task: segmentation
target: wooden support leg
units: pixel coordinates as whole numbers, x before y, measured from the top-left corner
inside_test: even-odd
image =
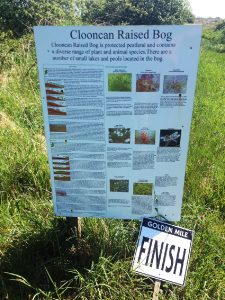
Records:
[[[81,238],[81,222],[80,218],[76,217],[67,217],[66,219],[68,226],[69,227],[71,231],[76,233],[77,238]]]
[[[152,299],[154,300],[158,300],[159,299],[159,295],[161,282],[159,281],[155,281],[155,283],[153,297]]]

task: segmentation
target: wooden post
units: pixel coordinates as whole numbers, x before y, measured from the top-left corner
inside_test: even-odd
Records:
[[[160,299],[157,297],[159,297],[160,289],[161,282],[156,280],[155,283],[154,287],[153,298],[151,299],[156,300]]]
[[[73,232],[75,231],[76,235],[78,239],[81,238],[81,222],[80,218],[76,217],[68,217],[67,216],[66,221],[70,230]]]

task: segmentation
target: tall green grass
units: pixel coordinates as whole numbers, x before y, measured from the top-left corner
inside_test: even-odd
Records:
[[[153,290],[153,280],[133,274],[130,269],[140,222],[91,218],[82,220],[82,235],[79,240],[64,218],[54,218],[51,199],[47,158],[43,133],[43,125],[33,41],[31,35],[18,40],[3,39],[1,51],[2,64],[0,98],[1,103],[0,126],[0,140],[1,150],[0,154],[1,190],[0,223],[0,253],[1,257],[0,276],[0,298],[5,299],[127,299],[151,299]],[[224,285],[224,255],[225,251],[224,242],[224,182],[225,178],[224,169],[224,125],[225,65],[224,54],[202,49],[199,70],[193,117],[186,177],[182,219],[178,224],[196,230],[186,286],[182,288],[164,283],[160,298],[165,300],[198,299],[225,300]]]

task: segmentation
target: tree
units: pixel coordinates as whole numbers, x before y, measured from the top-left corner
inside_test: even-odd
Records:
[[[32,27],[36,25],[55,25],[69,23],[74,23],[77,19],[75,16],[75,2],[72,0],[8,0],[0,0],[0,25],[3,30],[10,30],[16,35],[21,35],[32,30]]]
[[[122,24],[139,25],[170,24],[175,24],[192,23],[194,18],[191,12],[190,6],[187,0],[84,0],[84,7],[81,11],[81,17],[83,21],[90,23],[110,25],[118,25]]]
[[[224,20],[220,22],[216,25],[215,30],[217,33],[219,42],[222,44],[223,44],[223,48],[224,48],[225,40],[225,20]]]

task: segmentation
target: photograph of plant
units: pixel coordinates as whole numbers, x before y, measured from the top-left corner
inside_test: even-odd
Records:
[[[147,130],[135,130],[135,144],[150,144],[154,145],[155,143],[155,131]]]
[[[50,129],[50,132],[67,132],[67,128],[65,124],[51,124],[49,125]]]
[[[54,179],[58,181],[71,181],[71,177],[70,176],[66,176],[63,175],[59,176],[54,176]]]
[[[142,183],[138,182],[133,184],[133,194],[136,195],[152,195],[153,188],[153,184],[151,183]]]
[[[163,89],[163,93],[166,94],[173,94],[182,93],[186,93],[187,86],[187,82],[188,76],[186,75],[165,75],[164,78]]]
[[[67,194],[65,190],[56,190],[56,195],[59,196],[66,196]]]
[[[64,85],[58,83],[52,82],[46,82],[45,85],[46,88],[52,88],[63,89],[64,87]]]
[[[64,94],[64,90],[62,89],[46,89],[46,94],[49,94],[62,95]]]
[[[60,102],[60,104],[56,102],[48,101],[47,100],[47,105],[53,107],[66,107],[66,106],[61,104]]]
[[[53,166],[54,178],[55,180],[60,181],[69,181],[71,180],[70,173],[70,168],[69,157],[62,156],[58,156],[56,157],[52,157]]]
[[[65,100],[63,96],[59,96],[55,97],[51,95],[47,95],[46,99],[52,101],[65,101]]]
[[[160,74],[137,74],[136,77],[136,92],[157,92],[159,91],[160,83]]]
[[[108,129],[109,133],[109,143],[121,143],[130,144],[130,128],[110,128]]]
[[[48,107],[48,115],[67,115],[66,111],[65,110],[61,110],[58,108]]]
[[[111,179],[110,182],[110,192],[128,192],[129,190],[129,180],[117,180]]]
[[[170,130],[160,130],[160,141],[159,146],[162,147],[180,147],[181,135],[181,130],[177,129],[172,129]]]
[[[111,92],[131,92],[132,88],[132,74],[130,73],[112,73],[108,74],[108,91]]]

